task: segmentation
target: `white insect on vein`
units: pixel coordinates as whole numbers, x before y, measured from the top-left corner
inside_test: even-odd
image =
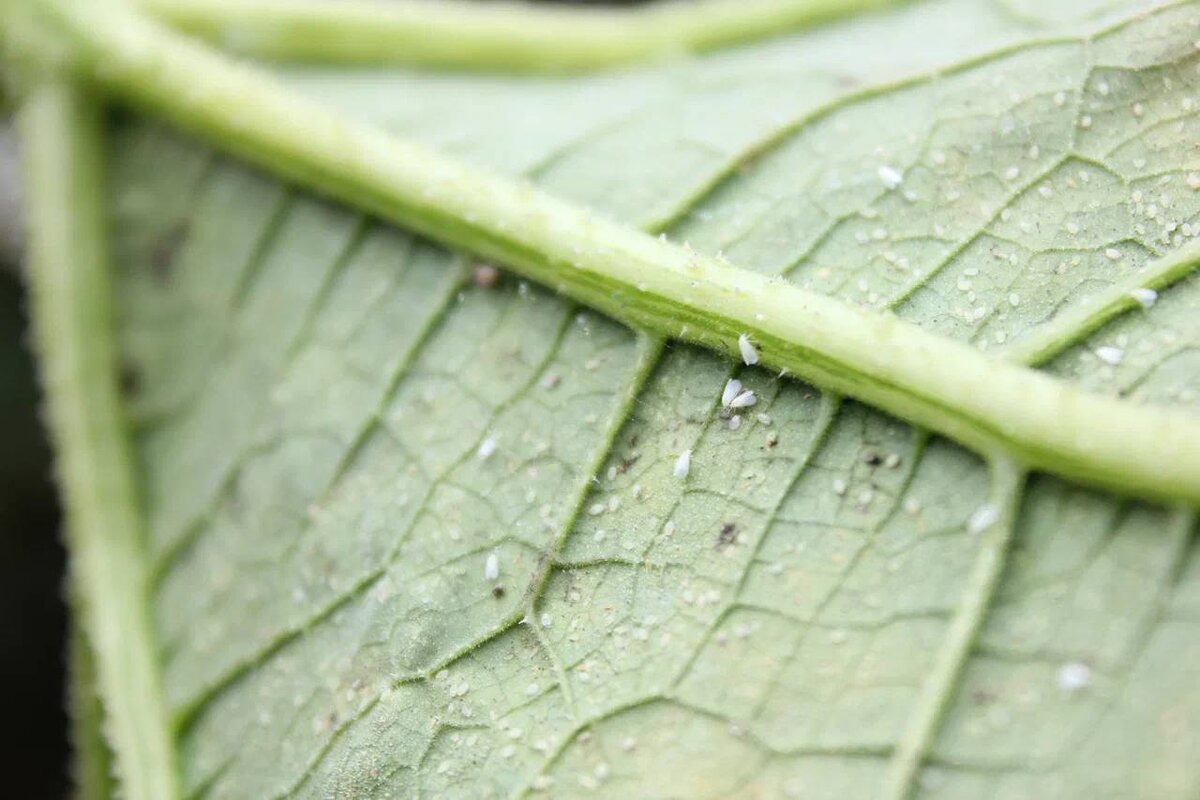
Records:
[[[682,452],[676,460],[673,469],[673,474],[675,478],[683,479],[687,477],[690,471],[690,466],[692,451],[688,449]]]
[[[493,581],[499,578],[500,571],[498,555],[493,552],[488,555],[485,562],[484,571],[485,580]]]
[[[971,534],[978,534],[988,529],[998,521],[1000,516],[1000,510],[994,505],[989,503],[980,507],[972,514],[967,523],[967,531]]]
[[[1095,353],[1098,358],[1105,363],[1112,366],[1116,366],[1120,364],[1124,357],[1124,351],[1120,348],[1109,346],[1096,347]]]
[[[731,378],[726,383],[722,392],[721,401],[723,407],[728,408],[737,396],[742,393],[742,384],[737,378]]]
[[[744,333],[739,336],[738,345],[742,359],[746,365],[755,365],[759,363],[759,355],[757,349],[750,340],[748,335]]]
[[[751,407],[756,404],[757,398],[754,392],[750,390],[744,390],[731,400],[729,407],[734,409]]]
[[[495,438],[489,436],[483,440],[479,446],[477,453],[479,460],[487,460],[496,451],[497,443]]]
[[[1145,309],[1151,308],[1156,302],[1158,298],[1158,292],[1154,289],[1143,287],[1133,289],[1129,292],[1130,296],[1136,301]]]
[[[877,174],[880,180],[887,189],[894,189],[900,186],[903,181],[903,175],[896,169],[887,165],[883,165],[878,168]]]

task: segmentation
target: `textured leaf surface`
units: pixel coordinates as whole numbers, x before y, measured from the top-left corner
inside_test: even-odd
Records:
[[[1200,780],[1200,566],[1190,514],[1123,501],[1034,475],[1019,493],[1013,547],[976,639],[956,641],[950,623],[984,600],[970,575],[997,544],[967,523],[999,490],[979,457],[859,405],[701,351],[659,345],[530,285],[475,285],[466,259],[284,186],[142,121],[114,125],[112,191],[125,351],[157,573],[154,613],[187,789],[209,797],[605,796],[686,797],[877,797],[898,744],[940,702],[949,709],[925,755],[917,795],[955,797],[1193,797]],[[535,79],[294,70],[283,75],[292,86],[367,119],[683,242],[996,351],[1021,339],[1200,232],[1197,6],[1099,18],[1112,4],[994,4],[930,2],[685,64],[595,78]],[[1200,280],[1171,287],[1151,309],[1122,317],[1045,367],[1094,390],[1194,407],[1200,384]],[[719,397],[735,374],[759,400],[733,424]],[[963,680],[936,684],[934,665],[963,649]],[[686,480],[671,474],[682,451],[694,452]],[[1102,346],[1123,352],[1116,366],[1096,355]]]

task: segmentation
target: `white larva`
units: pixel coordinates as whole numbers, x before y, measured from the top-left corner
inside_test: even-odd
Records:
[[[729,408],[745,408],[750,407],[756,404],[757,400],[755,393],[750,390],[744,390],[729,402]]]
[[[487,460],[497,450],[497,443],[495,437],[488,437],[483,440],[479,446],[477,453],[479,460]]]
[[[740,381],[734,378],[730,378],[726,383],[723,390],[721,400],[722,406],[728,408],[733,401],[742,391],[742,385]]]
[[[743,360],[746,365],[756,365],[759,361],[759,355],[757,349],[751,342],[747,334],[740,334],[738,341],[738,346]]]
[[[687,477],[690,471],[690,466],[692,451],[688,449],[682,452],[676,460],[673,469],[673,476],[679,479],[683,479]]]
[[[494,581],[499,578],[500,571],[498,555],[495,553],[490,553],[487,557],[485,562],[484,573],[485,580],[490,581]]]
[[[1154,289],[1143,287],[1133,289],[1129,292],[1130,296],[1136,301],[1145,309],[1151,308],[1156,302],[1158,298],[1158,292]]]

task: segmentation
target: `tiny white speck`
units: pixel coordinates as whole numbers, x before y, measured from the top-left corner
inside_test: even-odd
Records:
[[[539,687],[537,683],[531,683],[526,687],[525,694],[532,697],[538,693]]]
[[[1141,118],[1144,114],[1145,110],[1142,103],[1134,103],[1132,107],[1132,111],[1133,115],[1137,118]]]
[[[1061,91],[1055,93],[1053,100],[1056,107],[1061,107],[1065,105],[1066,99],[1066,94]]]
[[[1092,119],[1090,115],[1083,115],[1080,120],[1080,127],[1086,129],[1090,128],[1092,123]]]
[[[488,437],[483,440],[479,446],[477,453],[479,459],[484,460],[488,459],[497,450],[497,443],[495,437]]]
[[[1105,251],[1105,256],[1109,259],[1115,261],[1121,259],[1121,253],[1118,249],[1114,248],[1107,248]]]
[[[636,746],[636,740],[632,737],[627,736],[621,739],[618,746],[625,751],[632,751]]]
[[[1188,186],[1195,191],[1200,191],[1200,173],[1192,172],[1187,176],[1186,181]]]
[[[588,514],[592,516],[598,516],[604,513],[607,509],[606,503],[598,502],[589,506],[588,510]]]
[[[989,503],[980,507],[972,514],[967,523],[967,531],[971,534],[979,534],[986,530],[996,523],[999,519],[1000,513],[998,508]]]
[[[1109,346],[1097,347],[1095,351],[1096,356],[1103,362],[1112,366],[1118,366],[1122,361],[1124,356],[1124,352],[1121,348]]]
[[[1010,293],[1008,297],[1008,301],[1010,306],[1014,308],[1019,307],[1021,300],[1019,294],[1015,293]]]
[[[1019,177],[1020,173],[1020,169],[1015,166],[1011,166],[1005,171],[1004,176],[1006,180],[1011,181],[1015,180]]]
[[[920,501],[915,498],[910,497],[905,499],[903,506],[905,512],[911,516],[917,515],[921,509]]]
[[[1158,292],[1153,289],[1143,287],[1139,287],[1130,291],[1129,295],[1144,308],[1149,309],[1154,305],[1158,298]]]
[[[1079,662],[1074,662],[1063,665],[1057,672],[1057,684],[1062,691],[1075,692],[1087,687],[1091,681],[1091,670],[1087,665]]]
[[[687,477],[690,471],[690,464],[692,451],[689,449],[683,451],[676,460],[673,469],[673,474],[675,478],[683,479]]]
[[[728,405],[732,408],[744,408],[752,406],[756,404],[757,398],[754,392],[750,390],[744,390],[737,395]]]
[[[839,496],[844,496],[848,488],[847,483],[845,480],[839,478],[833,481],[833,491]]]
[[[732,402],[742,392],[742,385],[740,381],[734,378],[730,378],[726,383],[722,392],[721,401],[723,407],[729,407]]]
[[[1107,82],[1103,81],[1100,81],[1097,86],[1098,93],[1102,96],[1106,96],[1109,94],[1110,88]]]
[[[739,430],[742,424],[742,416],[734,414],[728,421],[728,428],[733,431]]]
[[[743,360],[746,365],[756,365],[759,361],[759,355],[757,350],[750,340],[747,334],[740,334],[738,341],[738,346]]]
[[[884,467],[895,469],[901,464],[901,456],[895,453],[891,453],[884,459]]]
[[[484,570],[484,576],[487,581],[494,581],[499,577],[500,571],[498,555],[495,553],[491,553],[486,558]]]
[[[543,628],[550,628],[552,624],[552,619],[551,615],[547,613],[543,613],[540,617],[540,623]]]
[[[882,183],[889,189],[894,189],[901,185],[903,181],[903,175],[897,170],[891,166],[883,165],[878,168],[878,176]]]
[[[1066,224],[1065,228],[1069,234],[1074,235],[1078,234],[1080,230],[1079,226],[1075,223],[1071,222]]]

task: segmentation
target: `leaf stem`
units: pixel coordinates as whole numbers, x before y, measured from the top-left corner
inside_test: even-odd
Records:
[[[100,122],[97,111],[76,86],[52,78],[35,88],[21,110],[20,127],[25,158],[33,328],[39,351],[48,422],[57,452],[56,470],[66,510],[66,528],[73,560],[73,590],[87,640],[92,648],[96,680],[105,713],[104,728],[114,754],[123,796],[138,800],[165,800],[177,796],[176,776],[150,623],[141,513],[136,498],[132,461],[118,395],[110,305],[112,294],[102,200]]]
[[[238,51],[265,58],[360,64],[398,63],[442,67],[509,69],[521,71],[579,70],[654,60],[722,47],[895,2],[891,0],[710,0],[665,2],[625,8],[562,8],[519,2],[478,3],[465,0],[433,0],[314,2],[310,0],[139,0],[143,9],[182,29]]]
[[[480,255],[636,327],[738,355],[740,336],[753,340],[764,364],[797,375],[821,387],[855,398],[991,456],[1006,456],[1024,468],[1042,470],[1126,494],[1200,505],[1200,419],[1175,409],[1145,407],[1084,392],[1066,382],[984,354],[890,316],[874,313],[695,253],[551,197],[528,184],[498,177],[343,117],[283,89],[267,74],[233,61],[118,5],[58,1],[47,5],[73,40],[81,66],[105,87],[230,151],[281,175],[442,242]]]

